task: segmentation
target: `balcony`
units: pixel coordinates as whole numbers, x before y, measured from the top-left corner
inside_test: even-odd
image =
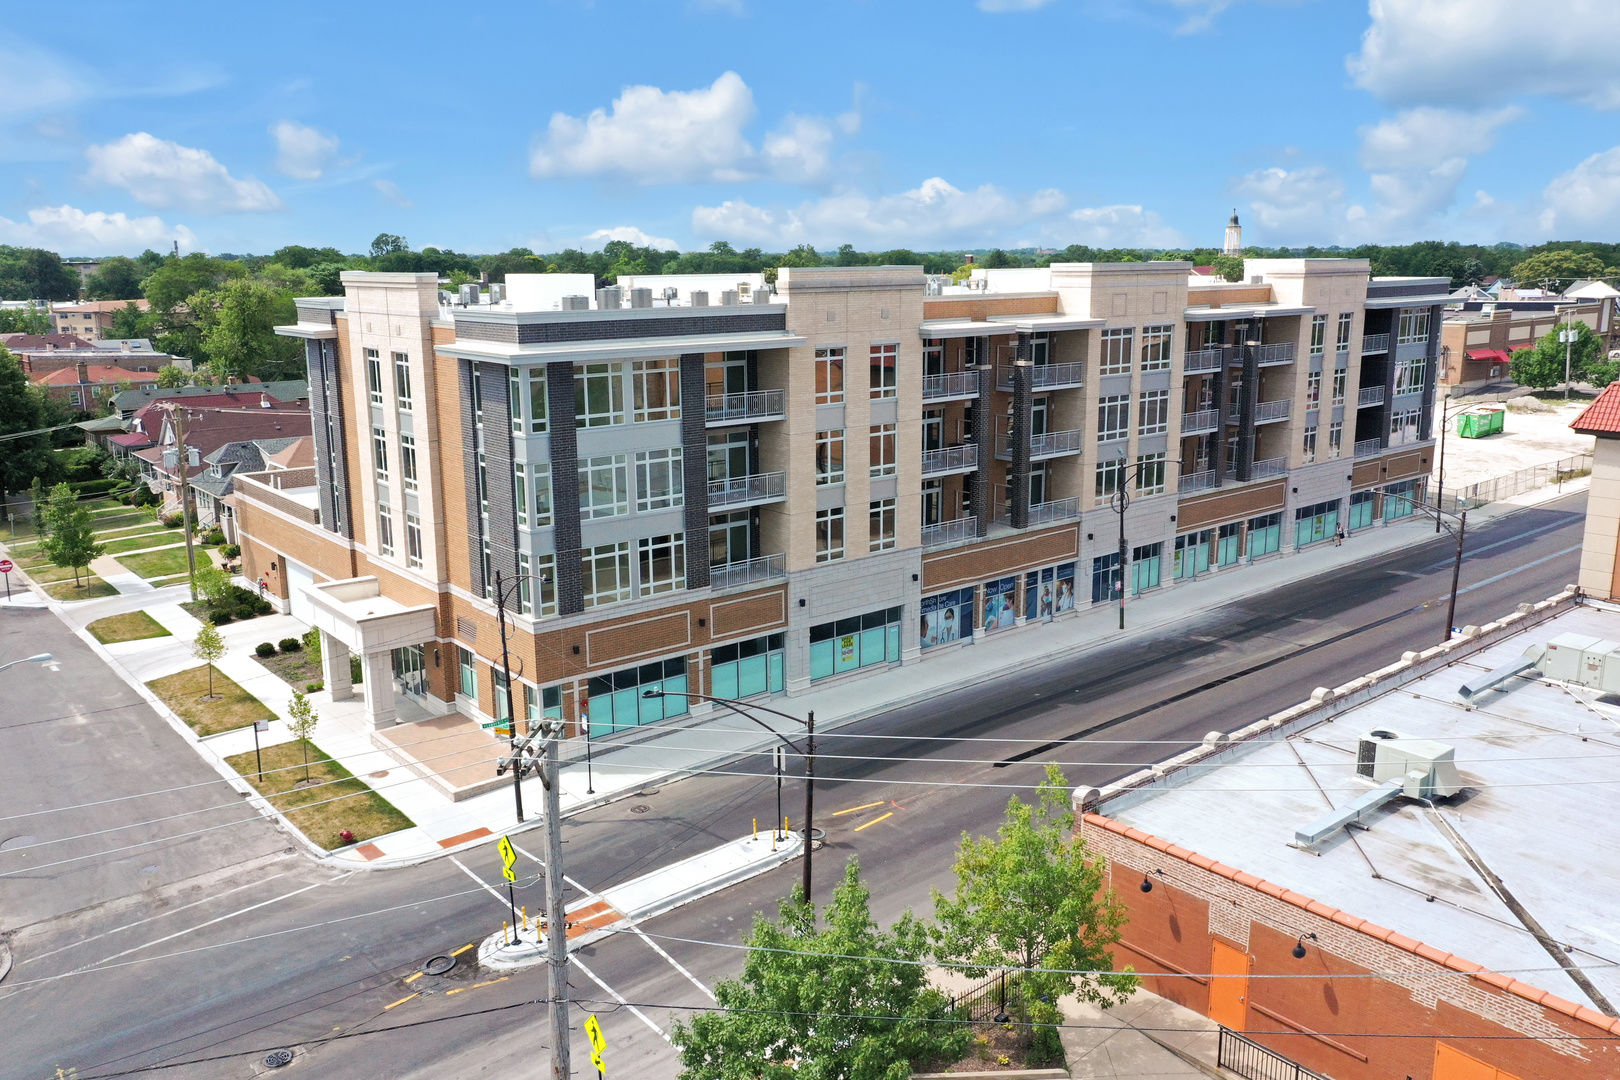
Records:
[[[762,390],[734,394],[712,395],[706,396],[706,427],[716,427],[747,423],[781,420],[785,418],[785,395],[782,389]]]
[[[1276,343],[1253,346],[1258,366],[1263,367],[1292,363],[1295,358],[1295,343],[1291,342]]]
[[[714,589],[730,588],[784,579],[786,575],[784,554],[774,554],[744,561],[710,566],[710,586]]]
[[[980,391],[980,369],[975,368],[960,372],[924,376],[923,381],[922,396],[925,401],[944,401],[976,398]]]
[[[950,521],[922,527],[922,546],[928,548],[977,537],[977,519],[973,514]]]
[[[1370,334],[1364,335],[1362,340],[1361,355],[1365,356],[1388,353],[1390,345],[1390,336],[1387,332],[1382,334]]]
[[[1077,497],[1032,504],[1029,508],[1029,525],[1033,526],[1050,522],[1074,519],[1080,517],[1080,501]]]
[[[1378,456],[1382,450],[1382,441],[1378,438],[1357,441],[1354,445],[1354,458],[1359,459]]]
[[[1357,409],[1384,405],[1386,398],[1386,388],[1380,385],[1361,388],[1358,392]]]
[[[1267,459],[1254,462],[1250,470],[1250,480],[1255,480],[1287,474],[1287,457]]]
[[[1031,460],[1038,460],[1081,453],[1083,449],[1082,432],[1078,429],[1038,434],[1031,437]],[[1010,458],[1011,448],[1009,439],[1008,446],[1008,454]]]
[[[978,446],[970,443],[958,446],[948,447],[924,451],[922,455],[922,477],[928,477],[975,471],[978,466],[977,456]]]
[[[1190,350],[1186,353],[1183,371],[1187,375],[1218,371],[1222,367],[1224,351],[1221,347],[1212,347],[1194,351]]]
[[[1207,409],[1184,414],[1181,425],[1181,436],[1189,436],[1210,433],[1218,430],[1221,424],[1219,410],[1213,409]]]
[[[1281,399],[1279,400],[1256,403],[1254,410],[1254,424],[1271,423],[1288,419],[1291,411],[1291,399]],[[1234,406],[1228,412],[1228,423],[1240,423],[1240,411]]]
[[[785,471],[709,480],[708,485],[708,506],[711,511],[727,508],[739,508],[781,501],[785,500]]]
[[[1083,386],[1084,363],[1080,362],[1041,364],[1031,366],[1031,388],[1051,390]],[[1004,365],[997,368],[997,389],[1009,392],[1013,389],[1013,367]]]
[[[1205,470],[1189,473],[1181,477],[1178,483],[1178,492],[1185,494],[1206,490],[1218,486],[1219,474],[1214,470]]]

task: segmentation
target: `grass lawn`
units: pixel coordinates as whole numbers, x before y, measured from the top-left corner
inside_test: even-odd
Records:
[[[148,583],[155,587],[159,588],[176,584],[185,584],[189,578],[189,572],[175,575],[147,579]]]
[[[82,586],[76,587],[70,575],[67,580],[44,585],[45,592],[53,598],[61,602],[71,602],[91,599],[118,594],[118,590],[98,577],[87,574],[81,577]]]
[[[73,568],[57,567],[46,561],[25,567],[29,577],[41,584],[58,582],[64,580],[71,582],[75,576]],[[95,576],[85,568],[81,567],[78,572],[81,579]]]
[[[96,532],[109,531],[143,525],[149,528],[154,526],[153,518],[142,512],[124,508],[119,512],[107,513],[95,515],[92,524]]]
[[[183,537],[175,537],[172,533],[166,532],[152,533],[104,542],[105,554],[116,554],[177,543],[183,543]]]
[[[157,532],[166,532],[161,525],[154,521],[149,520],[145,523],[124,527],[108,529],[96,529],[95,534],[98,540],[104,541],[113,540],[135,535]]]
[[[309,745],[309,776],[321,786],[294,787],[304,780],[304,751],[296,741],[263,748],[261,755],[265,772],[260,780],[253,751],[229,757],[227,761],[313,842],[329,850],[346,845],[339,834],[346,828],[354,834],[356,842],[414,826],[412,820],[313,745]]]
[[[219,700],[209,701],[201,700],[208,694],[209,680],[206,664],[152,681],[147,684],[170,708],[200,736],[206,736],[246,726],[260,719],[274,719],[274,714],[259,701],[217,670],[213,673],[213,691]]]
[[[165,636],[171,636],[170,632],[144,611],[134,611],[92,622],[86,628],[98,641],[104,644]]]
[[[183,546],[122,557],[118,560],[125,568],[143,578],[154,578],[188,572],[188,562],[186,550]]]

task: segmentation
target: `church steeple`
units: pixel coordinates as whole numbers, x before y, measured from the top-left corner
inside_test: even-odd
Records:
[[[1225,231],[1223,254],[1231,256],[1241,256],[1242,248],[1241,227],[1236,209],[1234,208]]]

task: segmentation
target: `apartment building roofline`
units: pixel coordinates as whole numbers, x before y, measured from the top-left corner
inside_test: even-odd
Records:
[[[454,358],[502,362],[619,360],[736,350],[789,348],[806,345],[808,338],[779,330],[661,337],[619,337],[588,341],[529,343],[489,342],[469,339],[435,345],[435,354]]]
[[[896,288],[924,288],[928,279],[921,265],[885,265],[852,267],[784,267],[779,269],[778,286],[782,291],[795,290],[804,291],[813,289],[837,291],[880,290],[892,290]]]
[[[1106,323],[1105,319],[1074,316],[1036,314],[1026,315],[991,316],[984,320],[957,318],[938,320],[926,320],[919,325],[919,336],[924,339],[939,339],[963,337],[975,337],[1011,333],[1029,333],[1102,328]]]
[[[1236,318],[1297,316],[1315,313],[1318,309],[1313,306],[1291,306],[1257,303],[1237,303],[1218,307],[1210,306],[1187,307],[1183,312],[1183,318],[1190,322],[1218,321]]]

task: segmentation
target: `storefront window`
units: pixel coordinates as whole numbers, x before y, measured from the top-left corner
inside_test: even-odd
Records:
[[[688,689],[685,657],[679,657],[623,670],[609,675],[589,679],[585,721],[593,738],[688,713],[689,699],[683,696]],[[648,689],[668,691],[670,696],[643,696]]]
[[[1144,591],[1160,586],[1161,579],[1162,542],[1157,542],[1152,544],[1135,547],[1132,554],[1132,595],[1139,595]]]
[[[1348,530],[1354,530],[1371,526],[1373,522],[1374,491],[1352,492],[1348,517]]]
[[[1173,577],[1177,580],[1189,579],[1208,571],[1215,538],[1214,530],[1203,530],[1176,537],[1173,558]]]
[[[923,598],[921,604],[920,646],[926,648],[972,637],[972,609],[975,593],[971,587]]]
[[[744,698],[767,693],[781,693],[784,689],[784,654],[785,634],[779,633],[714,648],[711,653],[712,695],[721,698]]]
[[[531,722],[543,718],[562,719],[561,686],[538,688],[524,683],[525,717]]]
[[[1116,552],[1106,555],[1097,557],[1092,560],[1092,604],[1111,601],[1117,598],[1117,592],[1120,582],[1119,556]]]
[[[900,625],[903,614],[903,607],[893,607],[810,627],[810,674],[813,681],[864,667],[900,661]]]
[[[1233,522],[1219,527],[1217,531],[1216,554],[1216,566],[1221,567],[1237,564],[1240,556],[1240,523]]]
[[[985,596],[981,626],[987,632],[1014,626],[1016,622],[1016,596],[1017,576],[1013,575],[986,583],[984,587]]]
[[[1047,618],[1072,610],[1074,606],[1074,590],[1075,564],[1071,562],[1037,571],[1030,571],[1025,573],[1025,619]]]
[[[1419,480],[1410,480],[1388,485],[1384,488],[1385,496],[1383,502],[1383,516],[1386,521],[1413,516],[1415,502],[1419,497]]]
[[[1252,519],[1248,522],[1248,555],[1251,560],[1280,550],[1282,516],[1281,511]]]
[[[1296,509],[1296,547],[1300,548],[1335,537],[1338,527],[1339,500],[1334,500]]]

